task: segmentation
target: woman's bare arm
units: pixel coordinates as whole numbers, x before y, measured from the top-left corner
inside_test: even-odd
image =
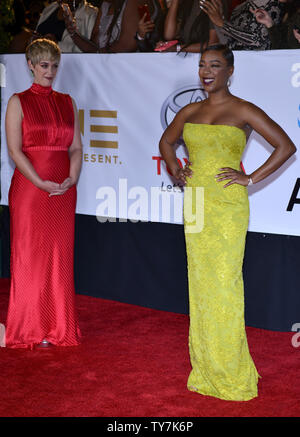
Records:
[[[82,146],[80,130],[79,124],[78,113],[75,101],[72,99],[74,114],[74,135],[72,144],[69,149],[70,163],[70,169],[69,176],[72,180],[73,184],[77,183],[79,177],[82,164]]]
[[[64,194],[67,190],[77,183],[79,177],[82,164],[82,145],[80,131],[78,116],[77,108],[74,100],[72,98],[72,102],[74,114],[74,134],[72,143],[68,150],[70,161],[70,165],[69,176],[60,184],[59,189],[54,191],[51,195],[60,195]]]
[[[186,176],[191,176],[192,172],[188,167],[185,172],[180,167],[176,157],[174,146],[183,133],[184,124],[194,108],[195,108],[194,104],[190,104],[185,107],[179,111],[175,117],[172,122],[167,128],[163,134],[160,141],[159,146],[160,152],[162,157],[166,163],[172,174],[174,176],[184,182],[186,181]]]
[[[164,37],[167,41],[175,39],[177,31],[177,19],[179,4],[179,0],[173,0],[168,10],[168,11],[167,15],[165,19],[164,30]]]
[[[278,169],[285,161],[297,151],[296,147],[284,130],[262,110],[256,106],[248,102],[245,108],[247,123],[269,143],[275,149],[265,163],[258,168],[250,175],[254,183],[260,181],[268,176]]]
[[[119,39],[110,45],[109,51],[118,53],[123,52],[135,52],[137,48],[137,43],[135,39],[135,35],[138,29],[138,24],[140,19],[138,11],[138,0],[128,0],[124,12],[122,22],[121,31]]]

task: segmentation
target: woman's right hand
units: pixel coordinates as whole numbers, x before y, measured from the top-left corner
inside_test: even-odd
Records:
[[[60,5],[60,6],[62,10],[63,16],[65,23],[66,28],[68,32],[72,35],[77,31],[76,23],[76,19],[74,15],[72,13],[68,4],[62,2]]]
[[[66,191],[62,189],[60,184],[52,181],[46,180],[45,180],[41,182],[38,187],[39,188],[48,193],[50,198],[53,195],[59,195],[64,193]]]
[[[253,9],[249,8],[250,12],[252,12],[255,17],[257,22],[261,24],[264,24],[267,28],[271,28],[273,25],[273,21],[268,12],[262,9]]]
[[[184,168],[178,167],[175,171],[175,172],[173,176],[177,179],[181,181],[185,184],[186,184],[186,179],[187,177],[191,178],[193,173],[189,166],[192,164],[190,162],[183,167]]]
[[[155,26],[154,22],[152,20],[148,21],[145,21],[147,16],[146,12],[143,17],[141,19],[138,24],[138,35],[142,38],[144,39],[147,33],[153,31]]]

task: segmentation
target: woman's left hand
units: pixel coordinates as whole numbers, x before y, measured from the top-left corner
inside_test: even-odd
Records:
[[[224,180],[229,180],[229,182],[224,185],[224,189],[225,188],[233,184],[238,184],[244,186],[248,186],[249,182],[249,178],[244,172],[240,171],[227,167],[223,168],[218,169],[223,172],[218,174],[215,177],[217,178],[217,182],[220,182]]]

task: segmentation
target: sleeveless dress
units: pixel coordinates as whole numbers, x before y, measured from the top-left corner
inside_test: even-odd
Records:
[[[246,136],[243,130],[233,126],[185,123],[183,133],[183,137],[189,152],[189,158],[193,172],[192,178],[187,178],[184,200],[184,223],[187,253],[190,313],[189,347],[192,370],[188,379],[188,389],[192,391],[226,400],[245,401],[257,397],[257,382],[259,376],[249,352],[244,323],[244,293],[242,271],[246,232],[248,227],[249,211],[247,188],[236,183],[224,189],[225,181],[217,182],[215,175],[220,173],[220,168],[229,167],[239,170],[241,157],[246,143]],[[203,216],[201,224],[201,215],[196,209],[202,209]]]
[[[71,187],[65,194],[51,196],[46,192],[38,188],[22,175],[16,167],[13,175],[9,193],[11,248],[11,286],[6,331],[6,347],[32,348],[44,339],[57,346],[70,346],[79,344],[80,331],[77,324],[74,301],[75,297],[73,267],[74,231],[76,196],[76,186]],[[34,83],[31,88],[18,94],[21,104],[24,117],[22,123],[22,150],[42,179],[62,183],[69,175],[70,164],[68,150],[73,141],[74,129],[74,115],[72,101],[69,95],[56,92],[50,87],[44,87]]]

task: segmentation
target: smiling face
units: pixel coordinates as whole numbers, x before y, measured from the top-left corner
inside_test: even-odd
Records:
[[[227,83],[229,79],[233,72],[233,66],[229,66],[227,61],[224,57],[221,51],[212,50],[204,52],[201,58],[199,65],[199,76],[204,88],[208,93],[213,93],[225,89],[227,90]]]
[[[33,73],[34,77],[34,82],[42,86],[51,86],[55,78],[59,64],[59,60],[54,60],[42,58],[41,60],[34,65],[31,60],[28,60],[28,64]]]

